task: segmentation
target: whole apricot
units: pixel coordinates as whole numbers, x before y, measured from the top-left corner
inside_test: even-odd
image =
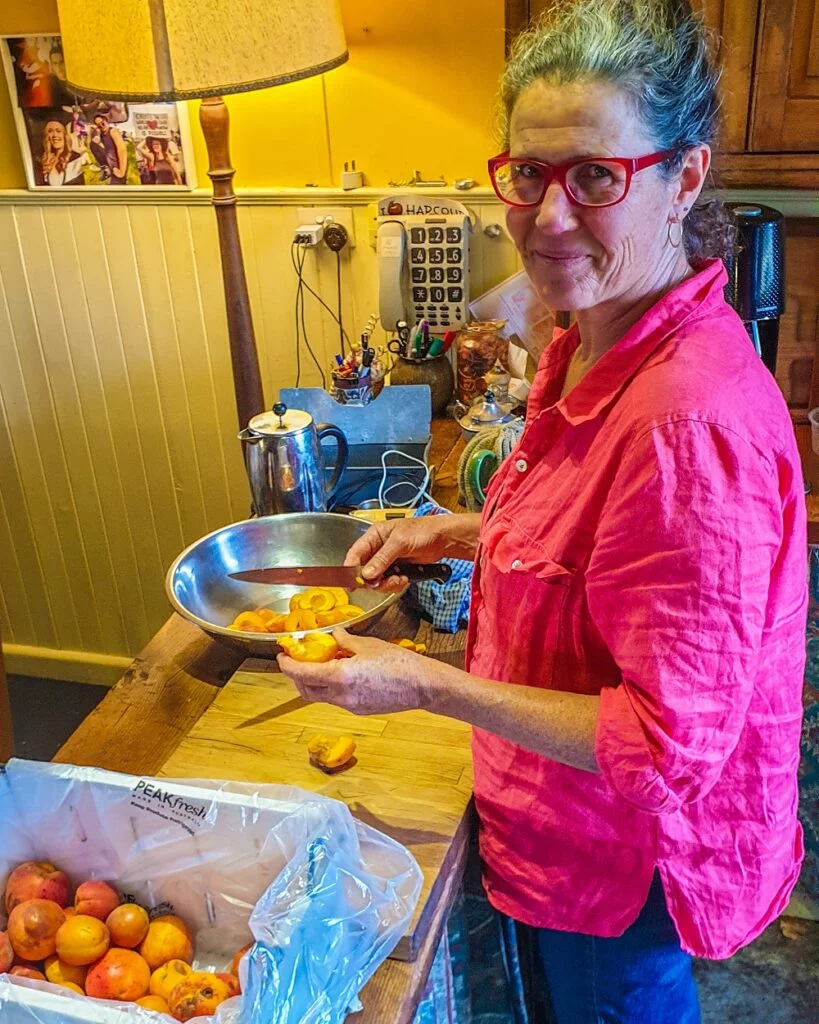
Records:
[[[53,901],[40,899],[30,899],[16,905],[9,915],[7,930],[9,939],[16,956],[26,961],[40,961],[56,952],[56,937],[65,920],[65,916],[61,907]]]
[[[230,966],[230,973],[238,978],[239,975],[239,965],[241,960],[254,944],[252,941],[240,949],[234,956]]]
[[[14,962],[14,951],[6,931],[0,931],[0,973],[6,973]]]
[[[136,948],[143,940],[147,934],[150,922],[147,911],[142,907],[136,904],[121,904],[112,911],[105,922],[110,934],[112,944],[119,947],[130,949]]]
[[[104,922],[115,908],[120,905],[120,896],[116,889],[104,881],[88,881],[81,884],[76,891],[74,903],[78,914],[95,917]]]
[[[231,997],[241,994],[241,988],[239,980],[237,976],[228,973],[218,972],[214,975],[226,984],[228,988],[230,996]]]
[[[9,975],[28,978],[34,980],[43,981],[47,980],[44,974],[38,970],[33,968],[18,965],[11,968]]]
[[[110,944],[110,937],[106,925],[96,917],[78,914],[65,921],[56,936],[56,952],[64,963],[74,966],[89,965],[106,954]]]
[[[193,972],[189,964],[182,960],[173,959],[155,970],[151,975],[150,988],[151,994],[158,996],[167,1001],[172,991],[182,979]]]
[[[72,982],[61,982],[56,984],[60,985],[59,986],[80,995],[85,995],[83,988],[76,984]]]
[[[85,991],[90,997],[126,1001],[134,1001],[148,994],[150,982],[150,969],[142,957],[134,951],[114,948],[109,950],[100,960],[91,966],[86,977]]]
[[[26,861],[16,867],[11,873],[7,881],[5,891],[5,906],[8,914],[21,903],[31,899],[43,899],[53,901],[63,908],[68,905],[70,896],[70,883],[66,874],[50,862],[40,861]]]
[[[220,1004],[226,1000],[230,995],[227,985],[213,974],[205,972],[193,972],[187,976],[174,988],[168,1001],[170,1013],[176,1020],[185,1022],[195,1017],[212,1015]]]
[[[173,959],[179,959],[191,964],[193,957],[193,944],[191,935],[184,921],[174,915],[162,915],[152,920],[145,938],[138,949],[153,971]]]
[[[167,1002],[159,996],[152,995],[148,995],[136,1000],[136,1004],[142,1008],[169,1015],[170,1011]]]
[[[66,964],[55,954],[46,959],[44,969],[46,979],[54,984],[61,984],[69,982],[84,988],[87,971],[87,966]]]

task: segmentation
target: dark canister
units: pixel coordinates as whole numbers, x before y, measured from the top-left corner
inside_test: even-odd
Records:
[[[454,390],[454,373],[448,357],[443,354],[439,356],[416,359],[399,356],[391,372],[391,383],[404,385],[427,384],[431,390],[431,407],[433,416],[443,415]]]

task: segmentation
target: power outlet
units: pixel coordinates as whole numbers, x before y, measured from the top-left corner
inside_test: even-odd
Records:
[[[303,207],[297,209],[297,223],[294,227],[304,224],[320,222],[329,217],[346,228],[348,237],[347,247],[351,248],[356,246],[353,213],[352,207],[337,206],[333,207],[316,207]]]

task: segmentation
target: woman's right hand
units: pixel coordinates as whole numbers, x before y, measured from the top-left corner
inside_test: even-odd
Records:
[[[383,579],[383,573],[398,560],[419,564],[427,564],[437,562],[446,557],[472,557],[476,546],[480,517],[469,515],[430,515],[375,523],[350,549],[345,559],[345,565],[361,565],[363,578],[371,585],[376,584],[380,590],[398,591],[408,584],[407,577],[392,575]]]

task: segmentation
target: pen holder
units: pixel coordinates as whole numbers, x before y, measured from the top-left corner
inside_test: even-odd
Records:
[[[426,384],[430,387],[432,416],[442,416],[454,391],[454,373],[448,357],[443,354],[435,357],[415,359],[399,355],[390,375],[391,384],[411,385]]]
[[[328,389],[330,394],[340,405],[365,406],[377,398],[384,386],[384,376],[374,376],[372,373],[362,378],[356,374],[345,376],[332,372],[332,386]]]

